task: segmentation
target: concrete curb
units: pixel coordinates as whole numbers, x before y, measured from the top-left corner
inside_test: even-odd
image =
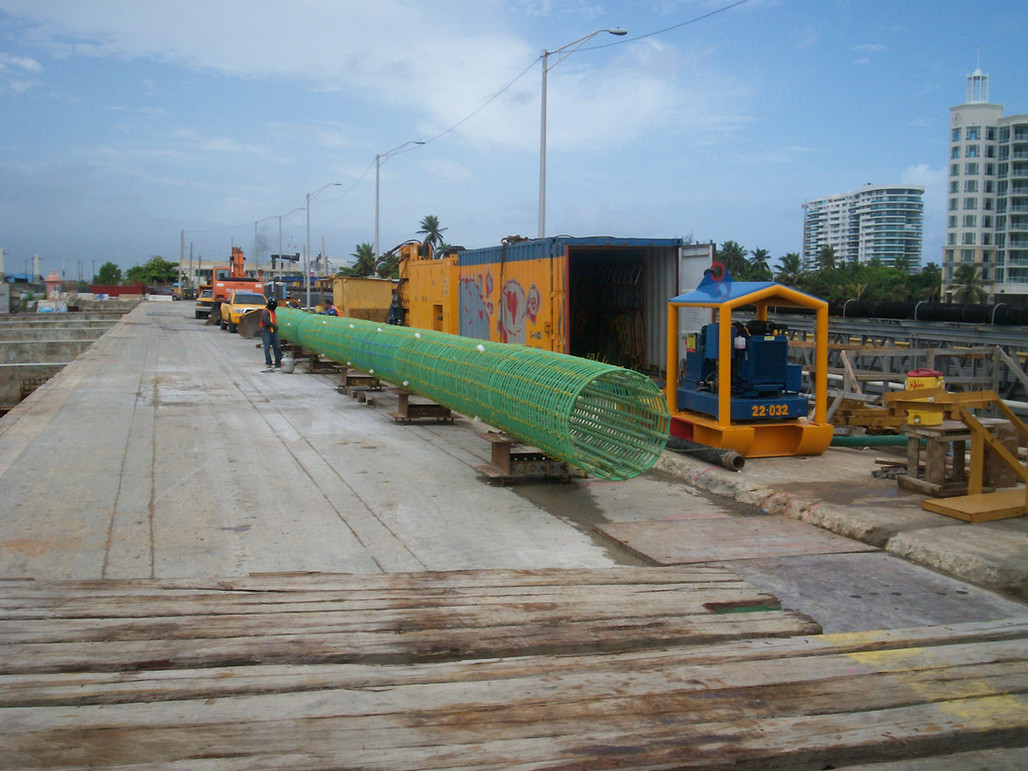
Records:
[[[1028,525],[1023,519],[973,525],[941,516],[926,528],[923,515],[907,516],[907,525],[884,526],[858,511],[754,482],[747,478],[747,471],[734,472],[670,451],[665,451],[653,468],[680,479],[691,487],[756,507],[768,514],[787,516],[878,548],[910,562],[1026,602],[1028,598]]]

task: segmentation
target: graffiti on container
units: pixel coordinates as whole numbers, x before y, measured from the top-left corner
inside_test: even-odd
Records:
[[[491,272],[484,275],[480,273],[475,277],[461,277],[460,282],[460,333],[464,336],[479,339],[489,340],[490,319],[493,314],[493,305],[487,299],[492,290],[493,282]]]
[[[500,294],[500,310],[497,322],[497,328],[501,342],[523,344],[527,342],[526,320],[535,324],[541,301],[540,293],[534,284],[527,293],[516,279],[510,279],[502,286]]]
[[[534,284],[527,292],[516,279],[510,279],[501,287],[498,300],[499,312],[495,313],[495,305],[489,300],[493,290],[493,279],[490,271],[473,277],[462,278],[460,303],[461,313],[461,335],[480,339],[490,339],[489,331],[494,313],[496,317],[496,328],[500,342],[525,344],[529,338],[528,323],[536,324],[541,304],[541,294]],[[531,332],[532,339],[542,340],[541,332]]]

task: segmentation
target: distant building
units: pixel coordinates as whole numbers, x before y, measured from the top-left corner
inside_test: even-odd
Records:
[[[922,254],[924,207],[923,200],[924,188],[913,186],[881,186],[867,185],[855,191],[808,201],[804,204],[803,268],[809,270],[818,268],[819,255],[824,246],[832,246],[838,263],[877,261],[886,266],[901,266],[911,271],[920,270]]]
[[[967,79],[966,103],[950,108],[950,158],[946,239],[942,253],[943,291],[948,298],[952,296],[954,275],[961,264],[970,263],[978,266],[983,285],[992,300],[1008,299],[1028,303],[1028,115],[1002,116],[1003,106],[988,103],[988,75],[977,69]]]

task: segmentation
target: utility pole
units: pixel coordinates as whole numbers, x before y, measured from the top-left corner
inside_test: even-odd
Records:
[[[183,274],[184,246],[184,228],[180,232],[180,252],[178,266],[178,289],[179,299],[184,299]]]

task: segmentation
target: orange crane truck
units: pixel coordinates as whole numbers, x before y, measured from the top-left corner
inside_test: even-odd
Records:
[[[238,247],[232,247],[232,253],[228,271],[221,269],[216,270],[211,286],[210,308],[207,322],[218,324],[221,320],[221,304],[226,301],[231,293],[238,291],[244,291],[264,294],[264,285],[262,281],[255,279],[247,278],[245,271],[245,257],[242,249]]]

